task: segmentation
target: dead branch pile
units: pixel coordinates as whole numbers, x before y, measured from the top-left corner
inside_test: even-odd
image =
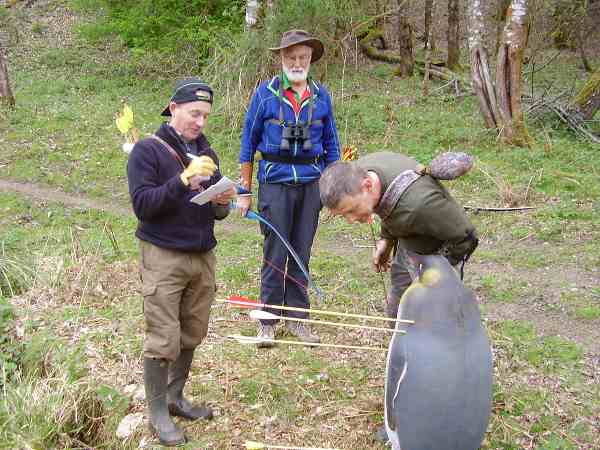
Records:
[[[600,135],[596,134],[589,130],[587,123],[592,121],[585,120],[579,112],[569,106],[570,93],[567,90],[553,97],[549,97],[545,94],[540,97],[524,96],[523,100],[529,105],[525,111],[532,122],[539,121],[549,114],[555,115],[571,129],[576,134],[596,144],[600,144]]]

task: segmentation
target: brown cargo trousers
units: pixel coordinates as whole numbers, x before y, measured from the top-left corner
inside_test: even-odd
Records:
[[[162,248],[140,239],[140,266],[145,324],[144,357],[175,361],[183,349],[193,349],[198,346],[207,334],[210,310],[215,294],[215,276],[216,258],[212,250],[204,253],[191,253]]]

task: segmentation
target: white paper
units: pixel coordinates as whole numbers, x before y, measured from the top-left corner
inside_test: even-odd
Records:
[[[229,190],[236,185],[235,183],[227,177],[223,176],[216,184],[212,185],[207,189],[201,192],[190,199],[190,201],[195,203],[199,205],[202,205],[214,199],[218,195],[223,193]]]

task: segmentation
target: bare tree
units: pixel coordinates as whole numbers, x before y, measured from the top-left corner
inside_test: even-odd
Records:
[[[488,53],[484,44],[484,34],[485,30],[484,17],[481,0],[470,0],[468,13],[469,43],[471,66],[471,75],[474,89],[478,98],[480,110],[484,118],[485,123],[488,128],[500,128],[500,116],[497,109],[496,92],[490,72]]]
[[[502,117],[503,126],[501,132],[503,139],[508,143],[519,146],[530,146],[532,141],[524,122],[521,104],[523,55],[527,44],[529,29],[528,0],[512,0],[511,5],[507,11],[506,22],[500,46],[498,51],[496,69],[496,85],[498,104],[498,108]]]
[[[481,0],[471,0],[469,7],[469,43],[471,62],[471,72],[474,88],[478,97],[480,108],[487,127],[497,129],[504,142],[519,146],[530,146],[532,142],[525,125],[521,105],[521,77],[523,54],[527,44],[528,30],[528,15],[527,0],[512,0],[511,5],[507,10],[506,21],[499,47],[496,68],[496,80],[495,87],[491,77],[487,52],[483,44],[484,26],[482,4]]]
[[[571,102],[570,109],[574,111],[584,120],[591,120],[600,107],[600,69],[597,69],[596,72],[591,75],[583,87]]]
[[[405,0],[398,0],[398,31],[399,53],[401,59],[397,73],[399,76],[404,77],[412,76],[414,68],[413,42],[412,29],[408,15],[408,2]]]
[[[502,36],[507,11],[510,5],[512,0],[498,0],[497,4],[497,8],[494,17],[496,24],[496,43],[494,51],[497,55],[500,44]]]
[[[429,48],[433,50],[435,48],[434,41],[431,30],[431,24],[433,15],[433,11],[434,7],[433,0],[425,0],[424,23],[424,49],[426,50]]]
[[[459,67],[460,48],[459,39],[459,0],[448,0],[448,19],[447,42],[448,48],[447,63],[447,67],[453,70]]]
[[[246,0],[246,9],[245,20],[247,29],[251,28],[257,24],[258,18],[259,3],[258,0]]]
[[[15,99],[10,86],[7,67],[1,48],[0,51],[0,101],[7,104],[12,107],[15,105]]]

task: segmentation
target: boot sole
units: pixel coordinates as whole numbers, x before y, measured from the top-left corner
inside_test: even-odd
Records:
[[[160,444],[164,446],[176,446],[187,443],[187,439],[185,435],[184,435],[182,440],[176,440],[170,441],[162,440],[159,433],[154,426],[150,423],[149,424],[149,428],[152,433],[158,438]]]

